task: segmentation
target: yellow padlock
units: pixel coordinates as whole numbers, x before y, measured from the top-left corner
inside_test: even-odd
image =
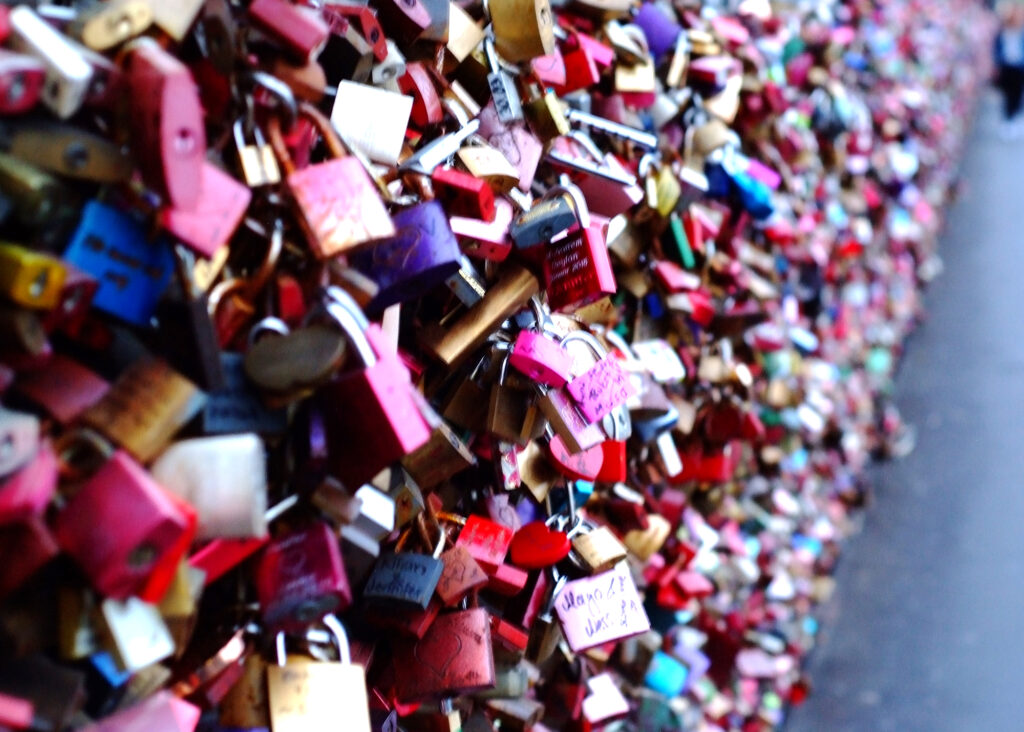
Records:
[[[19,245],[8,243],[0,243],[0,292],[19,305],[36,309],[50,309],[56,307],[60,301],[61,290],[67,275],[66,266],[58,259],[50,255],[33,251]]]

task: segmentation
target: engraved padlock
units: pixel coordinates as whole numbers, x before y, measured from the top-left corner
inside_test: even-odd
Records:
[[[511,76],[501,65],[501,60],[490,37],[485,37],[484,45],[487,62],[490,68],[487,78],[488,85],[490,89],[492,101],[500,121],[506,124],[523,120],[523,110],[519,93]]]
[[[497,0],[488,6],[495,37],[495,44],[501,55],[514,63],[527,61],[537,56],[544,56],[553,52],[555,45],[554,40],[554,20],[549,0]]]
[[[341,623],[331,614],[322,620],[338,649],[338,662],[315,662],[311,659],[303,660],[287,655],[285,633],[280,633],[275,637],[276,665],[267,666],[267,686],[270,722],[275,732],[326,732],[338,729],[339,725],[354,732],[370,732],[370,715],[364,667],[352,662],[347,635]],[[343,710],[344,722],[338,719],[339,710]]]
[[[409,605],[425,610],[433,595],[444,568],[440,556],[445,547],[446,539],[445,529],[438,527],[438,536],[433,547],[427,547],[431,554],[418,554],[403,550],[411,528],[405,533],[393,553],[379,557],[363,590],[363,599],[370,603],[394,603]],[[417,530],[425,535],[429,533],[423,512],[416,519]]]
[[[241,171],[247,184],[251,187],[257,187],[277,184],[281,179],[280,169],[272,148],[265,139],[260,126],[247,119],[240,119],[235,122],[232,129]],[[248,142],[246,138],[246,125],[248,121],[251,127],[252,143]]]
[[[339,540],[328,524],[316,521],[272,539],[263,552],[256,570],[256,586],[264,621],[271,628],[288,631],[300,629],[332,612],[344,612],[352,602],[352,595],[341,554]]]
[[[343,144],[326,117],[308,102],[299,103],[299,115],[313,123],[330,152],[331,159],[301,169],[297,168],[285,143],[282,123],[277,116],[270,117],[266,131],[286,177],[287,185],[296,208],[296,212],[314,255],[322,260],[353,251],[395,234],[395,228],[376,187],[363,164],[355,155],[347,155]]]
[[[597,361],[594,365],[568,383],[566,388],[572,396],[584,417],[592,423],[604,418],[623,405],[635,394],[635,390],[622,368],[615,359],[611,358],[594,336],[584,331],[575,331],[562,339],[562,346],[572,341],[581,341],[590,348]]]

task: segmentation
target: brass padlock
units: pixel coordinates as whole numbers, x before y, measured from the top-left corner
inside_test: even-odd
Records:
[[[495,37],[495,44],[501,56],[515,63],[528,61],[535,57],[547,55],[554,51],[554,20],[549,0],[496,0],[488,5]]]

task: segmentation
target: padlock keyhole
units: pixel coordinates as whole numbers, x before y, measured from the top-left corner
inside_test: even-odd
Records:
[[[127,560],[128,565],[133,568],[141,570],[151,565],[157,557],[157,550],[151,543],[144,542],[133,549]]]
[[[46,268],[40,270],[29,286],[29,293],[32,298],[38,298],[42,296],[46,289],[49,277],[49,273]]]
[[[191,129],[184,127],[178,130],[174,140],[175,151],[180,154],[185,155],[190,154],[196,148],[196,139]]]
[[[8,87],[7,94],[8,101],[12,103],[19,102],[24,95],[27,87],[26,86],[24,75],[19,73],[13,77]]]

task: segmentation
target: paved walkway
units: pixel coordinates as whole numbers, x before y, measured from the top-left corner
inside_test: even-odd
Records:
[[[996,101],[988,96],[983,101],[963,166],[964,193],[949,213],[947,230],[939,250],[946,267],[927,295],[930,318],[911,338],[898,381],[897,402],[905,419],[918,427],[917,448],[908,458],[881,466],[875,478],[875,500],[868,510],[864,531],[847,542],[837,574],[838,589],[831,603],[822,609],[823,635],[809,662],[814,692],[806,705],[793,711],[785,732],[947,732],[1009,732],[1024,729],[1024,140],[1004,143],[996,134]]]

